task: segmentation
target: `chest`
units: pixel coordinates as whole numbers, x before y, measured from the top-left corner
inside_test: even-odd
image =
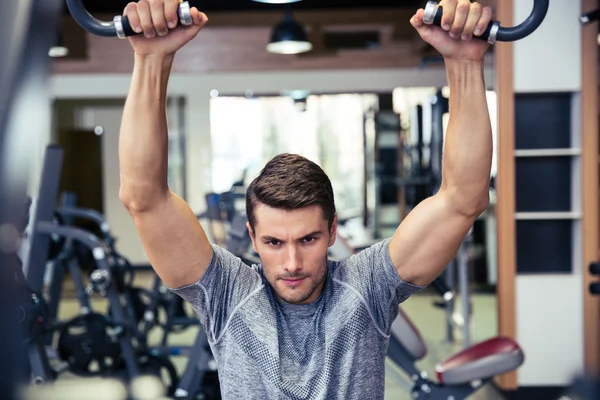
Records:
[[[313,354],[323,354],[329,351],[334,351],[342,342],[344,347],[361,340],[372,331],[373,322],[367,308],[353,292],[345,290],[338,290],[323,297],[318,306],[312,309],[285,309],[275,300],[265,295],[257,296],[240,308],[233,319],[227,336],[248,351],[251,346],[263,348],[265,352],[277,358],[288,358],[301,365],[306,365]]]

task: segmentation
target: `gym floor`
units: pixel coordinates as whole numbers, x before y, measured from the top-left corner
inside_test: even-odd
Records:
[[[408,299],[403,305],[403,309],[412,320],[414,324],[419,330],[428,347],[428,356],[417,365],[420,369],[426,371],[431,378],[435,379],[435,364],[462,349],[460,330],[455,333],[456,343],[447,343],[446,334],[445,311],[432,305],[440,298],[433,293],[425,291]],[[497,311],[496,298],[494,294],[474,294],[472,296],[472,343],[484,340],[497,334]],[[78,314],[79,307],[73,292],[72,284],[66,281],[59,309],[59,320],[70,319]],[[386,378],[385,400],[410,400],[411,396],[389,375]],[[179,333],[173,333],[169,338],[169,345],[191,345],[195,339],[197,328],[191,327]],[[494,387],[487,385],[470,398],[474,400],[503,400],[504,398]],[[136,286],[151,287],[153,276],[153,272],[136,273]],[[172,360],[180,375],[185,368],[188,360],[184,357],[173,357]],[[150,345],[157,343],[161,337],[161,330],[155,328],[150,335]],[[105,299],[93,299],[93,307],[102,310],[106,309]],[[63,374],[62,379],[76,378],[69,374]],[[457,306],[461,305],[458,300]]]

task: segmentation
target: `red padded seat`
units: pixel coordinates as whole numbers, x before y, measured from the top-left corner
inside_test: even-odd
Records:
[[[454,355],[437,365],[435,369],[440,383],[452,385],[453,384],[461,384],[470,382],[474,380],[489,378],[518,368],[524,362],[524,355],[522,350],[518,344],[511,339],[503,337],[495,337],[474,345]]]

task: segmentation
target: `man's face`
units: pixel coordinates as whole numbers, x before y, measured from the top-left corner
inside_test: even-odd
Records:
[[[254,209],[256,225],[253,233],[249,224],[247,224],[253,243],[254,249],[260,256],[265,275],[278,297],[285,302],[293,304],[307,304],[316,300],[322,292],[327,272],[327,249],[334,244],[336,237],[337,219],[333,223],[331,233],[328,229],[328,223],[320,206],[312,206],[290,211],[274,208],[258,203]]]

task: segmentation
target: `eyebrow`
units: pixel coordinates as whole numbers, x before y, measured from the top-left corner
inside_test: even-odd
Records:
[[[324,233],[321,231],[314,231],[310,233],[303,236],[296,240],[300,240],[304,239],[308,237],[313,237],[322,235]],[[275,237],[267,235],[263,236],[260,237],[264,241],[277,241],[284,242],[284,241]]]

